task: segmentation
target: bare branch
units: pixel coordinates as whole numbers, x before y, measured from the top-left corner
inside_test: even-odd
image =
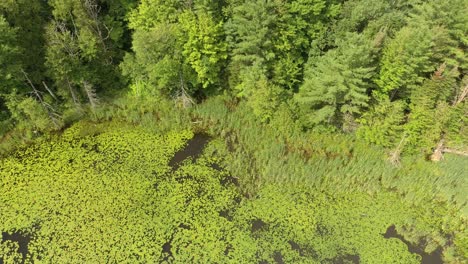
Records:
[[[83,87],[86,93],[92,109],[95,109],[98,104],[98,100],[99,101],[95,90],[92,85],[88,82],[87,81],[83,81]]]
[[[467,151],[459,150],[452,149],[448,148],[443,149],[443,152],[446,153],[450,153],[459,155],[468,156],[468,152]]]
[[[44,87],[55,100],[57,100],[57,98],[54,94],[49,88],[43,80],[42,83]]]
[[[395,150],[391,152],[390,158],[389,158],[391,163],[396,166],[399,166],[400,164],[400,159],[402,150],[406,142],[406,134],[404,134],[401,139],[398,145]]]
[[[59,128],[58,120],[57,120],[56,116],[58,116],[58,114],[56,114],[55,110],[51,105],[44,101],[40,93],[36,88],[25,71],[22,68],[21,71],[33,90],[33,93],[35,96],[39,101],[41,105],[46,111],[50,119],[53,123],[56,128]]]
[[[68,78],[69,77],[66,77],[66,81],[71,95],[72,97],[72,99],[76,107],[79,109],[81,108],[81,105],[76,94],[74,89],[71,84]]]
[[[454,101],[453,105],[455,106],[459,104],[465,99],[468,94],[468,83],[457,96],[455,100]]]
[[[39,91],[36,88],[32,82],[29,78],[26,72],[22,69],[21,70],[21,71],[23,74],[25,78],[29,84],[33,91],[33,93],[35,96],[41,103],[42,105],[43,101],[42,96],[41,96]]]
[[[179,73],[180,84],[179,89],[179,90],[175,96],[174,101],[175,99],[176,104],[180,105],[184,108],[187,108],[195,104],[194,100],[191,97],[188,93],[185,87],[185,83],[181,73]]]

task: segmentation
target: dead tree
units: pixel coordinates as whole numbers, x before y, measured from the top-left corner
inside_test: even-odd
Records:
[[[468,156],[468,154],[466,151],[450,149],[451,148],[446,148],[444,144],[445,142],[444,136],[443,134],[430,158],[433,161],[439,161],[444,158],[443,157],[443,153],[451,153],[461,155]],[[457,95],[453,101],[452,106],[452,108],[454,108],[464,101],[468,94],[468,84],[466,84]]]
[[[400,164],[401,153],[406,142],[406,134],[404,134],[401,139],[399,143],[395,149],[391,152],[389,159],[392,164],[396,166],[399,166]]]
[[[99,101],[95,90],[92,85],[88,82],[87,81],[83,81],[83,87],[88,98],[91,108],[92,109],[94,110],[98,104],[98,100]]]
[[[188,93],[186,88],[185,85],[184,78],[183,80],[182,74],[179,74],[180,85],[179,86],[179,90],[175,96],[175,100],[176,104],[181,106],[184,108],[188,108],[195,104],[194,100],[191,97]]]
[[[106,24],[99,20],[99,15],[101,11],[101,8],[95,0],[84,0],[84,7],[88,15],[92,22],[93,23],[89,23],[90,28],[92,29],[97,36],[100,42],[105,53],[108,51],[108,47],[106,43],[107,39],[109,39],[113,28],[109,28]],[[110,59],[109,64],[112,63],[112,55],[108,58]]]
[[[43,98],[39,90],[37,90],[35,86],[30,79],[26,72],[22,69],[21,70],[26,80],[32,89],[32,93],[37,100],[46,111],[50,119],[54,125],[56,129],[60,128],[59,121],[60,117],[52,106],[43,100]]]

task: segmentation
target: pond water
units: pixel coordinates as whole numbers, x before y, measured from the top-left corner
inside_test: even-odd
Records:
[[[422,258],[421,264],[443,264],[441,253],[441,249],[439,248],[430,254],[426,253],[420,246],[416,245],[413,244],[408,241],[401,235],[397,233],[395,225],[389,226],[386,232],[383,236],[388,239],[391,238],[396,238],[400,240],[408,246],[408,250],[412,253],[419,254]]]
[[[23,260],[23,264],[26,257],[28,253],[28,247],[30,240],[31,242],[31,237],[27,234],[23,234],[23,233],[18,231],[18,232],[9,233],[5,232],[2,232],[2,242],[10,241],[18,243],[19,246],[18,253],[22,254]],[[3,264],[3,260],[4,259],[0,258],[0,264]]]
[[[171,166],[173,171],[177,170],[180,166],[183,161],[188,158],[193,158],[194,160],[201,155],[205,146],[207,145],[212,138],[208,135],[203,133],[199,133],[194,135],[194,137],[188,141],[185,147],[177,152],[175,154],[168,164]]]

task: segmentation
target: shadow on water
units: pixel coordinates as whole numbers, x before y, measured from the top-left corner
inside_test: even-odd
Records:
[[[10,241],[18,243],[19,246],[18,251],[22,256],[23,260],[22,263],[24,263],[27,255],[29,251],[28,250],[28,246],[31,240],[31,236],[28,234],[23,233],[19,231],[11,233],[3,232],[2,233],[2,242]],[[4,260],[0,258],[0,264],[2,264]]]
[[[421,256],[422,258],[421,264],[443,264],[442,257],[442,251],[440,247],[436,250],[430,254],[426,253],[421,247],[413,244],[408,241],[401,235],[397,233],[395,225],[389,226],[386,232],[383,236],[388,239],[389,238],[396,238],[400,240],[407,245],[409,252],[417,254]]]
[[[332,263],[335,264],[339,264],[350,263],[359,264],[360,262],[360,257],[357,255],[351,255],[350,254],[346,255],[340,256],[334,259],[333,259]]]
[[[260,219],[256,219],[252,221],[251,222],[251,232],[254,233],[263,229],[267,228],[267,224],[265,222]]]
[[[343,255],[337,256],[331,259],[326,259],[326,263],[341,264],[349,263],[358,264],[360,263],[360,259],[359,255],[345,254],[347,255]]]
[[[203,133],[198,133],[200,134],[195,134],[193,138],[188,141],[186,146],[181,150],[177,152],[169,162],[169,166],[171,166],[173,171],[177,170],[180,166],[183,161],[188,158],[192,158],[196,161],[196,158],[200,156],[204,148],[212,138],[208,135]]]

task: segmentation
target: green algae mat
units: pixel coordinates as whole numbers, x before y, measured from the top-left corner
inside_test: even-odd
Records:
[[[0,161],[0,262],[7,263],[419,263],[429,256],[408,249],[412,247],[401,238],[385,235],[391,226],[417,227],[428,233],[439,228],[432,221],[434,214],[416,209],[391,193],[338,193],[316,190],[308,187],[268,184],[262,187],[255,197],[244,197],[237,182],[243,175],[232,175],[221,167],[223,157],[217,156],[218,150],[226,147],[222,140],[196,135],[191,131],[170,132],[163,134],[152,133],[145,129],[122,124],[93,124],[81,122],[68,129],[60,136],[52,136],[24,149],[19,150]]]

